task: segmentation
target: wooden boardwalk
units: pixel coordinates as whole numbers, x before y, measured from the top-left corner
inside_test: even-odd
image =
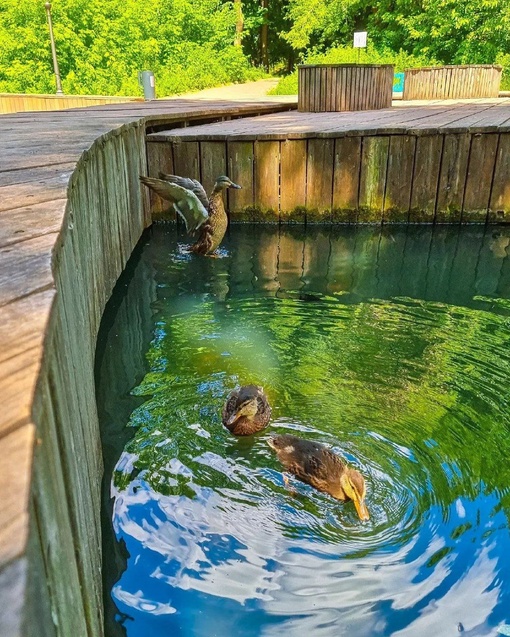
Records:
[[[65,576],[51,584],[54,596],[62,586],[61,610],[74,625],[72,634],[89,634],[79,627],[80,611],[65,597],[73,587],[79,591],[92,584],[85,576],[83,586],[72,580],[72,556],[91,550],[83,547],[68,548],[60,535],[75,515],[79,519],[87,509],[86,501],[73,512],[59,495],[53,502],[29,502],[34,444],[40,468],[36,475],[40,489],[64,489],[72,502],[73,476],[73,455],[61,460],[57,454],[68,446],[69,429],[78,428],[80,401],[75,389],[68,405],[55,405],[55,374],[73,374],[77,353],[59,351],[60,363],[55,362],[55,341],[62,338],[62,320],[75,321],[84,345],[94,337],[97,320],[92,318],[92,328],[85,327],[91,321],[67,302],[64,314],[55,311],[63,294],[56,281],[64,263],[74,263],[75,289],[83,292],[75,301],[90,308],[89,293],[97,309],[104,302],[102,288],[108,294],[143,226],[137,211],[136,224],[130,232],[128,218],[121,222],[114,216],[141,208],[138,173],[146,169],[144,127],[183,126],[190,122],[215,120],[290,108],[273,100],[244,102],[176,100],[99,106],[84,110],[11,114],[0,116],[0,394],[3,403],[0,418],[0,448],[5,486],[0,509],[0,634],[5,637],[18,634],[27,570],[24,554],[29,523],[34,527],[36,520],[28,511],[36,505],[38,529],[30,533],[41,534],[40,563],[68,560],[71,585]],[[46,424],[53,410],[70,410],[57,433],[58,442],[52,439]],[[44,611],[36,606],[46,598],[37,592],[31,601],[41,617],[28,634],[46,635]],[[81,543],[80,536],[91,532],[86,525],[75,523],[74,542]],[[70,199],[86,204],[80,220],[69,206]],[[41,373],[52,365],[53,383],[51,391],[46,380],[41,386]],[[110,199],[116,188],[124,207],[121,212],[111,212],[120,206]],[[98,458],[82,460],[84,474],[87,463],[100,464],[102,455],[94,451]],[[90,234],[94,239],[89,252],[79,243]],[[105,255],[113,262],[109,274],[100,264]],[[89,405],[81,417],[90,422],[94,408]],[[68,473],[60,486],[57,477],[61,465]],[[123,250],[120,258],[114,249],[118,244]],[[96,207],[107,216],[103,221],[96,211]],[[95,178],[87,177],[89,165]],[[84,452],[76,448],[77,459]],[[52,419],[64,418],[55,412]],[[87,222],[87,203],[91,212]]]
[[[510,98],[503,99],[449,100],[429,103],[397,102],[393,108],[373,111],[322,113],[283,112],[239,121],[226,122],[156,133],[148,136],[149,171],[155,177],[159,169],[200,178],[209,188],[220,166],[224,166],[244,189],[228,195],[231,219],[258,221],[264,220],[330,222],[506,222],[510,216],[510,192],[508,174],[510,159]],[[163,203],[155,198],[154,211],[162,211]]]
[[[151,132],[148,149],[171,143],[180,148],[165,156],[168,164],[210,179],[220,160],[236,182],[246,179],[245,188],[229,203],[243,209],[255,203],[255,192],[262,192],[261,209],[268,211],[279,206],[286,211],[305,203],[319,215],[325,204],[339,209],[380,207],[379,221],[410,204],[423,212],[425,220],[437,219],[437,205],[431,198],[444,178],[452,210],[461,202],[475,201],[481,190],[488,203],[497,195],[505,203],[509,197],[510,100],[400,104],[386,111],[302,115],[290,110],[296,105],[270,100],[245,101],[176,99],[163,102],[106,105],[85,110],[0,115],[0,394],[3,398],[0,419],[0,452],[7,481],[0,511],[0,635],[18,635],[25,589],[30,573],[24,556],[29,522],[37,544],[39,574],[56,562],[61,566],[49,586],[55,605],[50,613],[43,593],[47,588],[44,578],[38,581],[37,593],[29,596],[35,615],[30,635],[55,636],[51,614],[56,611],[60,634],[99,634],[100,616],[93,616],[94,601],[100,599],[96,506],[100,451],[95,447],[78,450],[81,438],[93,440],[94,400],[93,369],[94,341],[103,305],[142,227],[151,220],[141,212],[138,174],[146,166],[145,127]],[[34,448],[39,468],[35,473],[38,494],[48,493],[48,501],[29,499]],[[414,191],[401,187],[421,162],[432,161],[434,180],[425,169],[414,179]],[[367,176],[383,169],[386,181],[381,194]],[[279,160],[284,155],[297,163],[287,162],[281,176],[290,187],[280,192]],[[81,347],[87,343],[87,386],[83,389]],[[86,484],[93,485],[90,502],[79,499],[76,484],[86,491]],[[467,165],[459,167],[453,159],[465,148]],[[305,142],[316,160],[302,164]],[[138,210],[136,231],[130,228],[128,215]],[[434,138],[441,134],[442,162],[436,163],[438,147]],[[182,150],[193,143],[192,163]],[[56,282],[57,274],[66,285],[66,298]],[[80,211],[71,207],[81,202],[86,204]],[[108,270],[103,262],[113,260]]]

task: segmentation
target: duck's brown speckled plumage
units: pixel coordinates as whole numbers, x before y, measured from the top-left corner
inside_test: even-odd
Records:
[[[320,443],[303,439],[289,434],[272,436],[267,442],[275,452],[286,470],[294,475],[300,480],[323,492],[327,493],[337,499],[343,501],[353,499],[359,516],[363,520],[369,520],[369,515],[364,502],[366,488],[364,479],[359,472],[348,467],[346,463],[337,455]]]
[[[264,429],[269,423],[271,415],[271,408],[262,387],[254,385],[247,385],[233,391],[227,399],[223,408],[222,415],[222,421],[224,425],[233,435],[240,436],[244,436],[251,435]],[[256,414],[251,417],[241,415],[234,422],[228,423],[243,405],[256,398],[257,410]]]
[[[200,235],[198,241],[190,248],[194,253],[203,255],[212,254],[218,248],[222,241],[228,226],[228,218],[224,206],[222,190],[218,190],[214,189],[209,199],[208,211],[209,213],[209,219],[204,223],[200,229]]]

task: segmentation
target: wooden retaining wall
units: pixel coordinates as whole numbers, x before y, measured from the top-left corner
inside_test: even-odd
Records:
[[[223,141],[208,139],[196,141],[164,141],[161,133],[148,142],[148,167],[150,175],[156,176],[160,170],[200,179],[208,190],[225,167],[231,178],[243,186],[242,191],[228,191],[228,206],[231,219],[242,221],[288,221],[370,223],[377,222],[496,223],[510,220],[510,182],[508,172],[510,161],[510,133],[395,134],[347,135],[325,138]],[[154,217],[161,216],[169,206],[154,194],[152,201]]]
[[[105,96],[86,96],[31,94],[18,94],[0,93],[0,114],[30,111],[49,111],[91,106],[139,101],[143,101],[143,98],[129,97]]]
[[[498,97],[501,79],[502,67],[498,65],[449,65],[440,67],[427,67],[416,69],[405,69],[403,100],[409,100],[455,99],[464,98],[487,98]]]
[[[349,64],[335,65],[320,64],[316,65],[298,65],[298,111],[303,112],[319,112],[367,110],[389,108],[392,102],[394,70],[393,65],[367,65]]]

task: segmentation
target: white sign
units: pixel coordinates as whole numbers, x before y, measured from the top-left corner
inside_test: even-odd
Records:
[[[367,32],[354,32],[354,38],[353,47],[356,48],[365,48],[367,45]]]

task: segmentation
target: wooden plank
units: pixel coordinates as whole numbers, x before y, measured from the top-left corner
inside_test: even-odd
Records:
[[[288,220],[291,216],[293,220],[304,220],[304,211],[306,203],[306,192],[307,176],[306,172],[307,158],[307,142],[303,140],[288,140],[281,142],[280,155],[281,153],[280,165],[281,179],[280,192],[281,199],[280,204],[280,213],[282,221]]]
[[[379,136],[377,137],[367,137],[363,138],[362,147],[362,156],[359,201],[359,210],[358,221],[372,222],[382,220],[387,169],[389,142],[389,136]]]
[[[492,222],[498,222],[507,221],[510,214],[510,177],[509,173],[510,159],[510,133],[503,133],[500,136],[495,165],[494,177],[491,195],[488,220]]]
[[[334,176],[332,209],[332,221],[339,222],[347,222],[352,223],[356,221],[359,203],[358,198],[360,176],[361,160],[361,137],[343,137],[335,140]]]
[[[333,178],[334,140],[330,139],[310,139],[308,143],[307,172],[306,213],[306,221],[330,221],[332,204]]]
[[[173,144],[173,155],[174,171],[176,175],[178,175],[195,179],[200,180],[200,163],[199,146],[198,142],[183,142],[179,143]]]
[[[2,467],[5,486],[0,509],[0,569],[4,567],[8,562],[20,556],[24,550],[28,534],[28,508],[32,459],[35,428],[30,422],[0,438],[0,455],[2,459]]]
[[[150,141],[146,143],[147,153],[147,162],[148,176],[158,178],[160,172],[174,174],[174,169],[172,151],[172,144],[165,142]],[[160,218],[169,215],[171,219],[175,220],[175,212],[172,204],[158,196],[153,190],[148,190],[151,214],[156,218]]]
[[[237,184],[243,187],[239,190],[234,190],[230,189],[228,192],[228,209],[232,219],[241,220],[252,220],[253,216],[254,198],[254,147],[253,142],[229,142],[227,146],[228,168],[229,176]]]
[[[409,222],[430,222],[434,221],[436,205],[437,193],[443,141],[442,135],[428,135],[417,138],[411,198],[411,205],[409,217]]]
[[[260,220],[271,221],[276,221],[279,217],[279,188],[280,142],[276,141],[256,141],[254,145],[255,176],[254,201],[255,209],[260,210],[261,214]]]
[[[50,201],[0,212],[0,248],[7,248],[9,246],[13,246],[17,243],[45,235],[50,233],[54,235],[60,230],[67,201],[66,199],[61,199],[57,201]]]
[[[437,202],[437,207],[435,219],[437,223],[459,223],[461,218],[462,204],[464,193],[471,139],[469,134],[445,135],[442,157]]]
[[[498,134],[474,134],[472,138],[462,212],[461,222],[486,221],[489,206],[498,140]]]
[[[208,194],[212,193],[213,188],[217,178],[222,175],[227,175],[227,170],[226,145],[224,142],[208,141],[200,142],[200,163],[201,183]]]
[[[412,178],[413,174],[416,141],[415,137],[405,135],[399,136],[390,137],[388,164],[388,171],[386,183],[386,188],[384,200],[384,221],[407,221],[410,207]]]

